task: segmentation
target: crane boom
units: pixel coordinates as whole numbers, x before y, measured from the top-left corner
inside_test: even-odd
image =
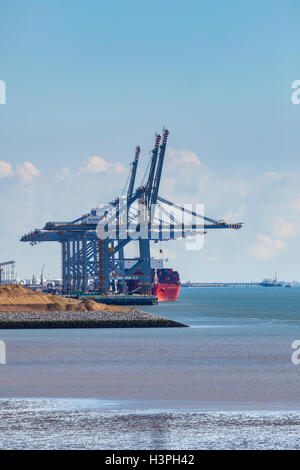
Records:
[[[127,197],[128,201],[131,197],[133,193],[136,175],[138,162],[140,154],[140,146],[137,146],[136,149],[134,161],[132,163],[131,173],[129,185],[128,190]]]
[[[126,284],[128,280],[134,279],[140,285],[141,293],[152,293],[151,249],[151,242],[165,241],[205,234],[210,229],[232,229],[236,230],[242,228],[242,223],[227,223],[222,220],[216,220],[208,217],[159,196],[162,173],[169,131],[165,128],[162,133],[155,136],[155,143],[150,156],[145,175],[148,179],[139,186],[135,187],[138,163],[140,156],[140,146],[136,147],[135,154],[122,195],[109,202],[100,205],[96,208],[70,222],[47,222],[42,230],[37,229],[22,236],[21,241],[33,244],[41,242],[57,242],[61,243],[63,294],[69,294],[73,291],[79,292],[89,292],[89,280],[93,279],[96,291],[102,294],[110,292],[113,284],[116,288],[116,278],[122,286],[122,291],[126,292]],[[128,268],[126,264],[125,251],[126,245],[138,241],[138,255],[128,259],[134,263]],[[155,216],[155,208],[158,205],[164,214]],[[43,284],[44,270],[44,265],[41,272],[41,284]],[[184,213],[192,216],[185,220]],[[177,211],[182,220],[178,221]],[[4,263],[0,264],[0,274]]]
[[[146,192],[148,196],[149,200],[150,200],[155,171],[156,167],[158,153],[161,136],[157,133],[155,141],[155,145],[152,151],[152,155],[151,164],[149,172],[148,179],[146,186]]]
[[[160,151],[156,170],[153,188],[151,196],[151,206],[156,204],[157,202],[158,194],[162,171],[164,159],[166,147],[169,131],[165,128],[163,135],[163,139],[162,143],[160,147]]]

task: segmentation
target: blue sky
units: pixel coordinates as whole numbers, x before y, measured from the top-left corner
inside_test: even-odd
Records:
[[[16,259],[18,274],[23,277],[39,273],[44,262],[46,274],[56,276],[59,272],[59,247],[45,244],[31,247],[17,241],[22,234],[52,219],[71,219],[119,193],[125,182],[136,143],[142,146],[141,166],[146,165],[155,132],[165,126],[170,129],[169,148],[160,193],[182,203],[203,202],[208,216],[246,222],[244,228],[239,232],[221,231],[208,234],[202,251],[186,252],[183,242],[169,242],[164,245],[169,264],[178,269],[183,279],[216,280],[258,280],[277,271],[282,279],[299,279],[300,197],[300,171],[298,138],[300,121],[300,107],[291,103],[291,82],[300,78],[299,47],[299,21],[300,5],[297,0],[211,1],[115,2],[89,1],[6,1],[0,0],[0,77],[7,85],[7,104],[0,106],[0,159],[1,259]],[[196,155],[187,162],[186,155]]]

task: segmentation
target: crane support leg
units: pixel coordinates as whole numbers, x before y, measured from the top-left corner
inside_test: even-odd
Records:
[[[139,239],[139,249],[140,259],[143,260],[143,284],[144,282],[143,291],[146,293],[151,293],[152,286],[151,277],[151,268],[150,247],[150,241],[147,239]]]
[[[98,289],[99,293],[106,293],[109,287],[108,264],[108,243],[107,239],[103,240],[99,239],[98,242],[98,274],[99,278],[98,285]]]

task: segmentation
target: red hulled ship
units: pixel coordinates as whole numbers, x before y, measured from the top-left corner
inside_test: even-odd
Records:
[[[152,286],[152,295],[158,296],[158,302],[167,301],[176,301],[178,297],[180,289],[180,284],[179,273],[169,268],[164,268],[161,260],[151,260]],[[138,278],[139,271],[134,274],[138,277],[135,279],[127,279],[126,284],[128,292],[135,293],[140,293],[142,284]]]
[[[152,294],[158,297],[158,302],[167,301],[173,301],[177,300],[179,294],[180,288],[180,283],[179,276],[178,272],[171,269],[161,268],[163,269],[152,269]]]

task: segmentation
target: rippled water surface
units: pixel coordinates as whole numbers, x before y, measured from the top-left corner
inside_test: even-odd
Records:
[[[300,289],[272,288],[230,289],[191,288],[182,290],[179,302],[144,308],[145,310],[188,324],[191,328],[71,330],[1,330],[0,336],[7,344],[7,364],[0,369],[0,448],[159,448],[299,448],[300,367],[291,363],[291,343],[300,337]]]
[[[49,399],[13,400],[0,400],[0,448],[21,449],[187,449],[300,449],[300,413],[294,412],[220,412],[154,411],[119,409],[111,403],[86,400]]]

